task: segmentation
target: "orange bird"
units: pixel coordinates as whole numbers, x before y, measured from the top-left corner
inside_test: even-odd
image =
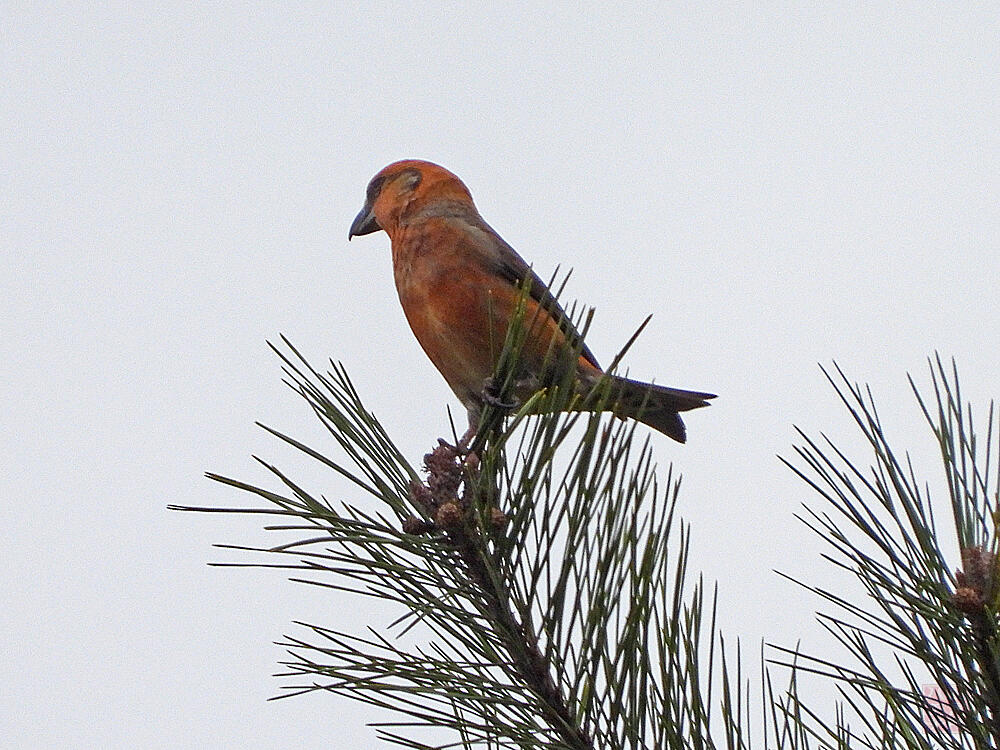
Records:
[[[469,412],[471,437],[484,401],[484,385],[493,373],[509,324],[522,298],[522,286],[530,284],[525,302],[526,340],[519,354],[521,389],[529,393],[559,379],[560,372],[551,363],[565,360],[558,352],[580,352],[575,364],[578,390],[585,395],[604,375],[601,367],[544,283],[525,262],[481,217],[465,184],[451,172],[433,163],[406,159],[386,166],[368,184],[365,204],[350,227],[348,239],[382,230],[390,236],[395,283],[404,313],[420,345]],[[610,408],[618,416],[634,418],[682,443],[687,435],[679,413],[707,405],[714,394],[681,390],[616,377],[612,379]]]

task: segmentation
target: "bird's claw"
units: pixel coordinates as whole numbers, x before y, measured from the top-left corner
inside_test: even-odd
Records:
[[[520,404],[515,400],[509,401],[505,401],[495,396],[484,393],[483,396],[483,400],[485,404],[495,408],[511,411],[517,408]]]
[[[471,425],[466,431],[453,445],[442,438],[438,438],[439,445],[443,446],[455,452],[455,454],[460,456],[468,454],[470,446],[476,435],[476,425]]]
[[[500,388],[493,378],[487,378],[484,382],[481,398],[484,404],[499,409],[510,411],[516,409],[519,405],[517,400],[506,401],[500,398]]]

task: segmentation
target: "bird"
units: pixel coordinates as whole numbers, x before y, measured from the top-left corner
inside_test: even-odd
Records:
[[[468,440],[490,395],[484,389],[494,371],[508,325],[522,303],[527,331],[518,358],[520,397],[554,382],[568,371],[559,367],[576,367],[571,377],[579,394],[587,395],[606,375],[549,288],[518,253],[482,218],[466,185],[453,172],[428,161],[407,159],[384,166],[368,183],[364,205],[350,226],[347,240],[384,230],[390,238],[394,281],[406,319],[420,345],[468,412],[470,428],[463,440]],[[610,375],[610,399],[601,402],[618,417],[633,418],[683,444],[687,431],[679,413],[705,406],[716,394],[672,388]]]

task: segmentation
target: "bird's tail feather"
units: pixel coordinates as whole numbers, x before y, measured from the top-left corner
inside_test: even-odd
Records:
[[[707,400],[715,398],[715,394],[677,389],[617,377],[612,386],[612,400],[614,412],[619,416],[633,418],[681,443],[686,442],[686,429],[678,413],[710,405]]]

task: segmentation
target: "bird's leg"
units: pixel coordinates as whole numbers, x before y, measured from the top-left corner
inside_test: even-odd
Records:
[[[466,431],[458,441],[456,445],[456,449],[460,455],[464,455],[463,464],[469,469],[474,472],[478,470],[480,458],[472,448],[477,433],[480,416],[480,411],[478,407],[473,407],[468,409],[468,415],[469,425]]]
[[[466,431],[458,441],[455,446],[458,451],[463,453],[468,450],[470,444],[477,432],[477,422],[472,422],[470,418],[470,424]]]
[[[515,409],[521,404],[515,399],[507,402],[500,397],[500,387],[492,377],[484,379],[482,390],[475,399],[468,403],[468,419],[469,427],[455,445],[455,449],[467,455],[466,462],[474,461],[478,462],[477,452],[485,441],[487,436],[496,426],[498,421],[502,421],[502,416],[495,417],[492,425],[487,425],[487,434],[483,435],[481,440],[476,440],[478,433],[484,406],[489,406],[507,413]]]
[[[461,437],[457,439],[454,445],[446,442],[443,438],[439,438],[438,443],[449,448],[459,455],[468,454],[470,447],[478,431],[478,425],[480,420],[481,410],[477,404],[469,407],[467,412],[468,420],[468,427]]]

